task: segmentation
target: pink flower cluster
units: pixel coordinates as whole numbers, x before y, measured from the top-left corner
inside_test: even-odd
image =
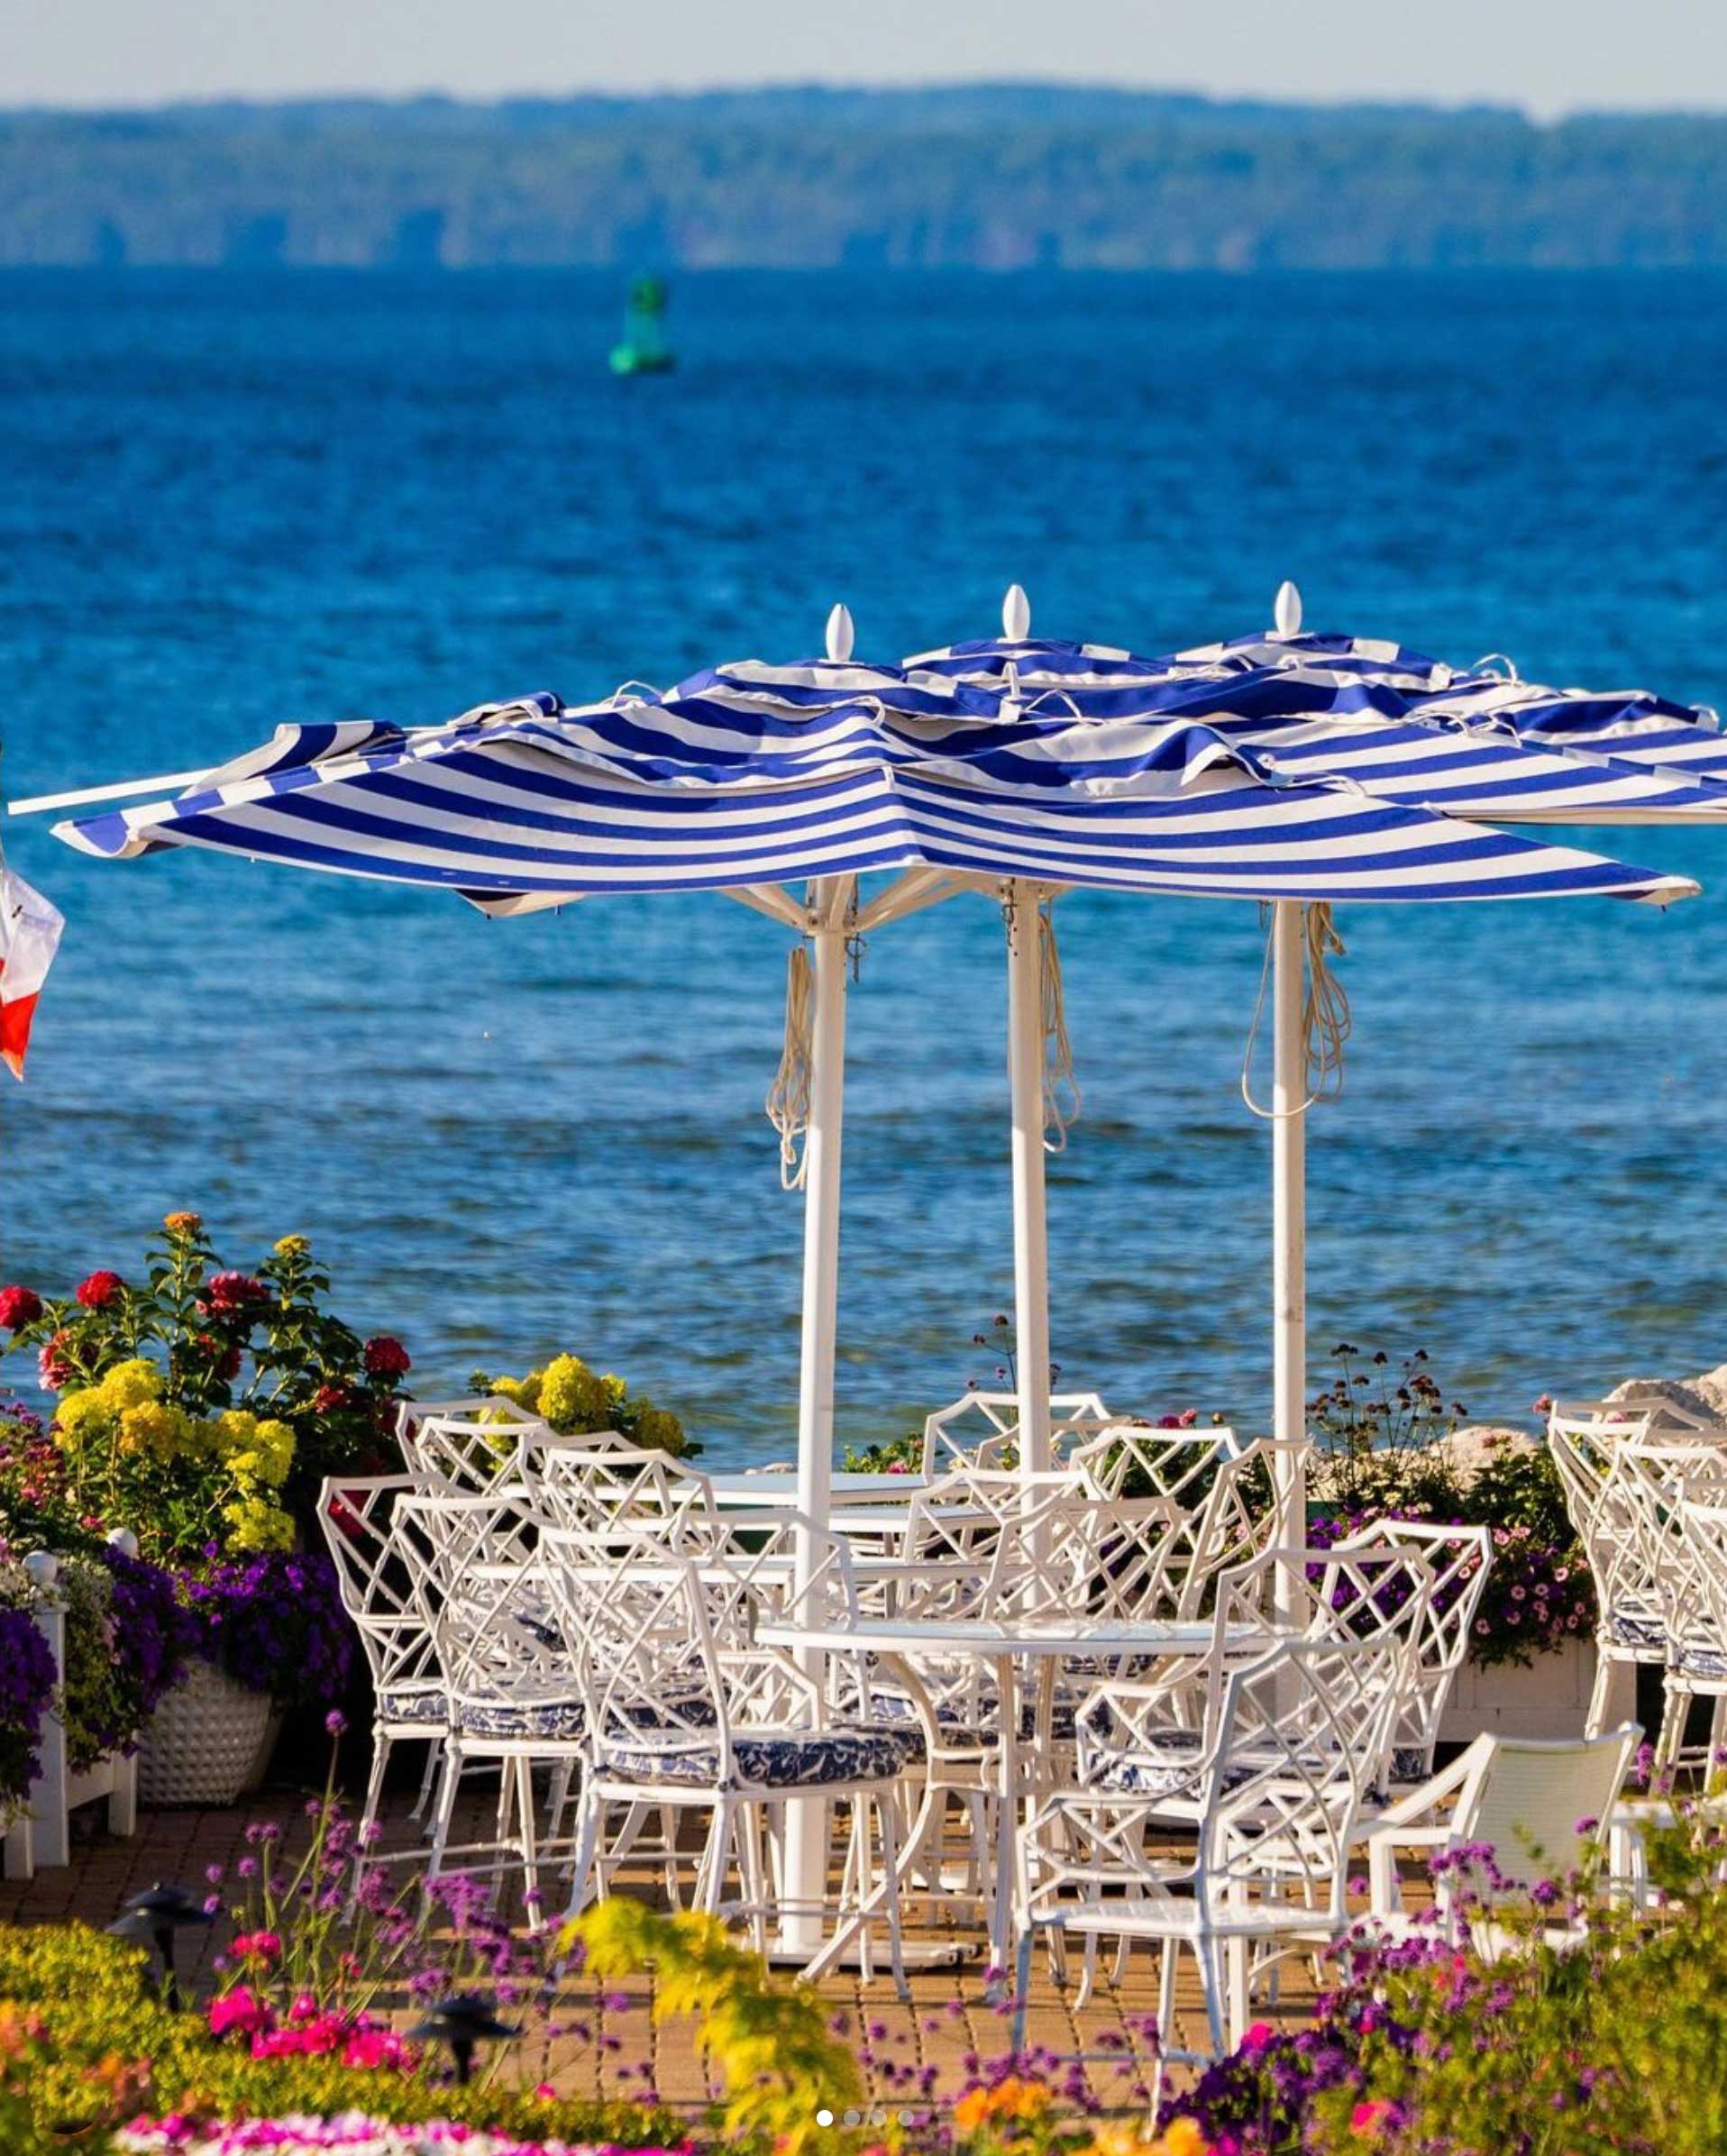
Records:
[[[418,2054],[395,2033],[363,2012],[345,2013],[322,2008],[308,1993],[296,1998],[283,2019],[249,1987],[242,1985],[210,2002],[207,2023],[214,2037],[233,2033],[249,2038],[252,2057],[262,2060],[297,2056],[336,2057],[344,2066],[406,2073],[415,2070]],[[273,1938],[274,1934],[247,1934],[247,1941]]]

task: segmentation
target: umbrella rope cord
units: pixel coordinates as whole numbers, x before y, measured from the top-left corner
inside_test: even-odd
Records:
[[[1330,959],[1345,955],[1345,945],[1335,927],[1330,905],[1315,901],[1302,909],[1305,963],[1302,1015],[1304,1099],[1293,1111],[1263,1106],[1253,1098],[1251,1071],[1272,972],[1275,926],[1269,925],[1261,976],[1246,1047],[1240,1083],[1241,1096],[1251,1113],[1264,1120],[1277,1120],[1281,1115],[1302,1115],[1319,1101],[1340,1097],[1344,1082],[1344,1052],[1352,1024],[1347,991],[1330,969]]]
[[[808,1132],[812,1085],[814,1005],[813,973],[808,949],[800,940],[789,954],[784,1036],[781,1060],[765,1103],[765,1111],[779,1137],[781,1184],[787,1192],[803,1188],[806,1177],[807,1154],[803,1142]]]
[[[1063,978],[1050,900],[1045,900],[1037,909],[1043,1049],[1043,1089],[1044,1150],[1055,1154],[1065,1150],[1069,1130],[1083,1110],[1083,1096],[1077,1082],[1072,1047],[1065,1019]]]

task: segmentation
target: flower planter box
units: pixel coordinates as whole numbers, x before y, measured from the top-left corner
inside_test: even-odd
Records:
[[[1467,1743],[1485,1730],[1501,1735],[1551,1739],[1580,1737],[1583,1733],[1595,1678],[1595,1657],[1593,1640],[1571,1640],[1559,1649],[1544,1655],[1530,1667],[1507,1664],[1483,1669],[1467,1662],[1459,1673],[1441,1723],[1440,1742]]]
[[[108,1832],[127,1838],[136,1832],[137,1760],[118,1753],[110,1754],[79,1774],[69,1769],[66,1728],[51,1702],[43,1716],[40,1756],[41,1775],[32,1786],[25,1812],[6,1831],[4,1844],[4,1873],[6,1877],[31,1878],[38,1868],[65,1867],[71,1862],[69,1814],[83,1804],[106,1799]],[[51,1597],[59,1570],[58,1560],[49,1553],[36,1552],[24,1560],[27,1571],[44,1598],[32,1614],[50,1651],[58,1678],[65,1667],[66,1605]]]
[[[274,1720],[270,1695],[247,1689],[209,1663],[196,1658],[189,1663],[187,1680],[161,1700],[144,1734],[138,1758],[138,1793],[141,1803],[155,1808],[226,1806],[260,1781],[274,1737]]]

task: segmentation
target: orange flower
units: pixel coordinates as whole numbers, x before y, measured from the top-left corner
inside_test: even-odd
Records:
[[[196,1234],[203,1227],[202,1216],[196,1211],[178,1210],[164,1216],[163,1227],[173,1237],[189,1237]]]
[[[962,2133],[974,2132],[984,2125],[998,2123],[1033,2124],[1046,2112],[1052,2100],[1050,2089],[1042,2083],[1010,2077],[991,2087],[977,2087],[964,2093],[955,2107],[955,2124]]]

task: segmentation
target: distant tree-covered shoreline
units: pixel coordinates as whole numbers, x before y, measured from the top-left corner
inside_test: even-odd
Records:
[[[1189,270],[1727,266],[1727,115],[1584,116],[1544,126],[1511,109],[1223,104],[1190,96],[1057,86],[985,86],[910,91],[769,89],[678,97],[516,100],[484,105],[439,99],[213,105],[112,113],[0,112],[0,266],[405,267],[592,266]]]

